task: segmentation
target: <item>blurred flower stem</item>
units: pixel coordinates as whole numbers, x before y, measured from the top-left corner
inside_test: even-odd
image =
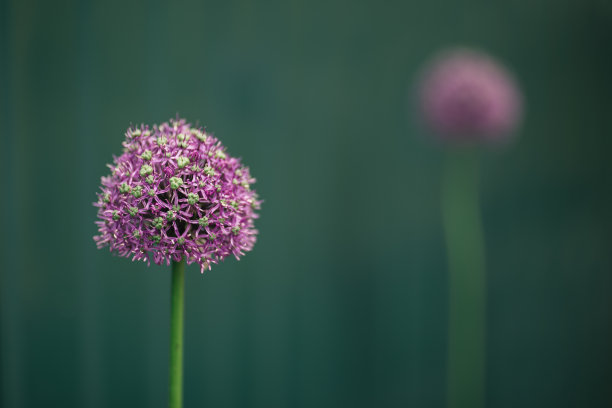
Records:
[[[453,408],[484,408],[485,388],[485,333],[486,311],[486,287],[484,243],[479,204],[479,156],[476,148],[449,150],[442,190],[442,205],[445,239],[447,248],[449,280],[448,373],[448,407]]]
[[[183,362],[183,333],[184,311],[184,278],[185,262],[184,258],[179,261],[172,261],[171,307],[170,348],[169,379],[169,408],[182,408]]]

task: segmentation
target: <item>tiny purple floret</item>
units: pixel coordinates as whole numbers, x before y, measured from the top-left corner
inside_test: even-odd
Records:
[[[255,180],[237,158],[229,157],[220,141],[202,129],[193,127],[181,119],[159,125],[132,127],[127,131],[123,154],[110,165],[111,175],[102,178],[102,186],[95,206],[99,208],[97,225],[100,234],[94,237],[99,249],[107,246],[117,255],[159,264],[169,264],[171,260],[179,261],[184,257],[187,263],[199,263],[202,272],[231,254],[237,258],[253,248],[257,233],[253,224],[261,203],[251,186]]]
[[[508,139],[520,121],[521,113],[521,96],[517,85],[511,74],[500,64],[487,55],[470,49],[452,49],[437,56],[426,68],[420,85],[420,103],[425,122],[443,141],[466,142],[499,142]]]

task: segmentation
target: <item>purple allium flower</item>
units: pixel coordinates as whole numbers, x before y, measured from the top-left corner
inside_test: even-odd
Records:
[[[255,211],[261,204],[251,186],[256,181],[238,159],[229,156],[220,142],[212,136],[182,120],[177,120],[151,127],[143,125],[127,129],[123,155],[114,158],[110,176],[102,177],[102,186],[95,206],[99,207],[97,224],[100,235],[94,237],[98,248],[109,246],[111,251],[134,260],[152,260],[157,264],[169,264],[171,260],[180,261],[184,256],[188,264],[198,262],[202,271],[231,254],[237,258],[253,248],[257,232],[254,228]]]
[[[455,49],[443,53],[433,60],[428,66],[421,81],[420,102],[425,122],[445,141],[501,141],[508,138],[519,122],[521,115],[521,96],[513,78],[507,70],[487,55],[468,49]]]

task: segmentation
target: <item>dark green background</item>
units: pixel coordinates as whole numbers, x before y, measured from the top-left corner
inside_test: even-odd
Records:
[[[487,246],[488,286],[487,405],[491,407],[603,407],[612,405],[612,174],[609,163],[612,145],[612,6],[608,0],[404,1],[227,1],[211,2],[41,1],[0,1],[0,115],[2,191],[1,335],[1,407],[164,407],[166,403],[169,290],[169,268],[144,266],[94,249],[95,192],[130,123],[160,123],[178,114],[205,125],[252,168],[263,203],[256,248],[241,261],[229,260],[202,276],[195,266],[186,270],[185,407],[441,407],[445,405],[447,297],[447,271],[439,202],[444,150],[424,139],[412,112],[411,89],[422,62],[440,48],[461,43],[485,48],[510,66],[522,85],[526,100],[526,119],[514,145],[483,153],[481,199]]]

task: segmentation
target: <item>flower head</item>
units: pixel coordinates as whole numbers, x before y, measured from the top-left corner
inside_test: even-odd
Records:
[[[111,251],[134,260],[153,260],[157,265],[185,257],[187,263],[197,262],[202,270],[232,254],[237,258],[253,248],[257,232],[254,228],[255,211],[261,204],[251,186],[255,181],[239,160],[228,155],[220,142],[212,136],[182,120],[175,120],[160,125],[133,127],[127,130],[123,155],[114,158],[110,175],[102,178],[102,186],[95,206],[99,208],[97,225],[100,234],[94,237],[99,249],[108,245]]]
[[[421,82],[420,93],[420,103],[425,121],[442,139],[449,141],[498,141],[506,139],[518,124],[521,114],[521,96],[513,78],[502,66],[487,55],[468,49],[455,49],[443,53],[433,60],[426,69]]]

